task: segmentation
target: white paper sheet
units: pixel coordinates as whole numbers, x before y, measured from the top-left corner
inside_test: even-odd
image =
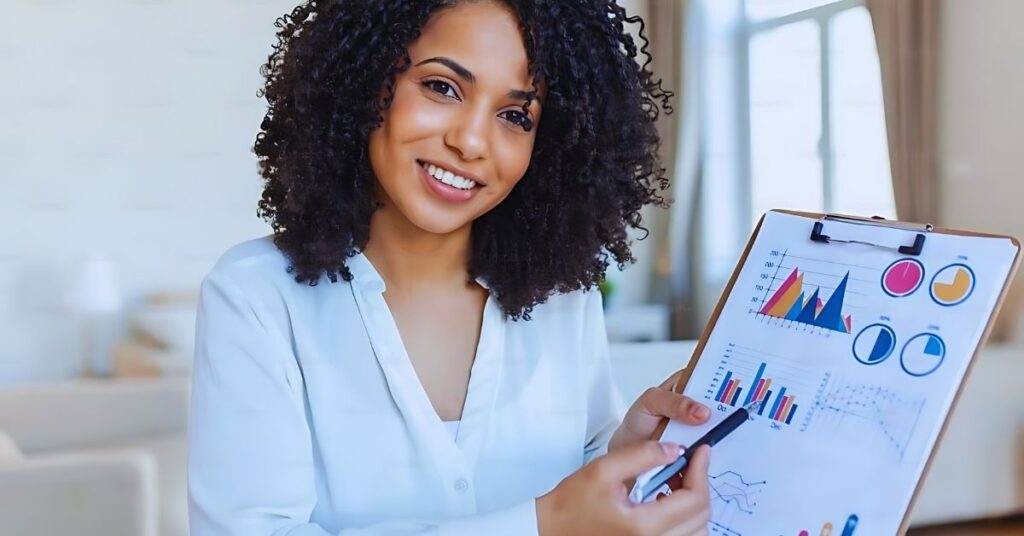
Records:
[[[1018,248],[1008,239],[928,234],[921,256],[911,256],[869,245],[812,242],[809,238],[813,219],[769,211],[684,393],[711,406],[714,414],[707,425],[694,428],[671,422],[661,438],[688,445],[737,408],[753,400],[764,399],[763,411],[715,446],[709,473],[713,513],[709,534],[732,536],[836,536],[896,534],[949,408],[1012,266]],[[915,231],[828,221],[823,232],[835,238],[855,239],[894,246],[913,243]]]

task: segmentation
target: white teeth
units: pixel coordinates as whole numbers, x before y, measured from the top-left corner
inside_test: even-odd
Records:
[[[476,186],[476,182],[457,175],[449,171],[444,170],[432,164],[425,164],[424,167],[428,173],[441,182],[456,188],[466,190],[471,189]]]

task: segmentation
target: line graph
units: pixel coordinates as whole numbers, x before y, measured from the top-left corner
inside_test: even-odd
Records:
[[[730,470],[714,475],[709,475],[712,501],[720,501],[726,505],[730,505],[742,513],[752,514],[757,505],[757,499],[766,484],[766,481],[747,481],[740,473]]]
[[[817,398],[804,423],[804,430],[811,426],[828,427],[854,441],[863,442],[873,436],[876,442],[890,449],[902,460],[916,428],[925,403],[924,399],[907,397],[889,388],[853,382],[835,381],[826,378],[819,389]]]
[[[767,480],[753,480],[737,471],[731,470],[725,470],[714,474],[709,474],[708,479],[711,497],[712,516],[708,526],[710,534],[729,536],[742,536],[742,534],[733,528],[740,521],[754,515],[761,495],[765,491]]]

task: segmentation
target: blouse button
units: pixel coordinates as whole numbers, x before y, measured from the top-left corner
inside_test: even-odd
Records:
[[[454,483],[454,489],[460,493],[464,493],[468,489],[469,485],[467,481],[462,478],[458,478]]]

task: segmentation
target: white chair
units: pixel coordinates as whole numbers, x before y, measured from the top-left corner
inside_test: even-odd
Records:
[[[0,524],[5,534],[29,534],[41,536],[75,534],[94,536],[157,536],[156,469],[152,458],[142,451],[111,449],[107,451],[22,455],[8,435],[0,429],[0,443],[7,443],[0,455]]]
[[[0,389],[0,454],[0,532],[7,534],[110,536],[187,536],[185,477],[186,433],[189,388],[186,377],[155,380],[78,380],[49,384]]]

